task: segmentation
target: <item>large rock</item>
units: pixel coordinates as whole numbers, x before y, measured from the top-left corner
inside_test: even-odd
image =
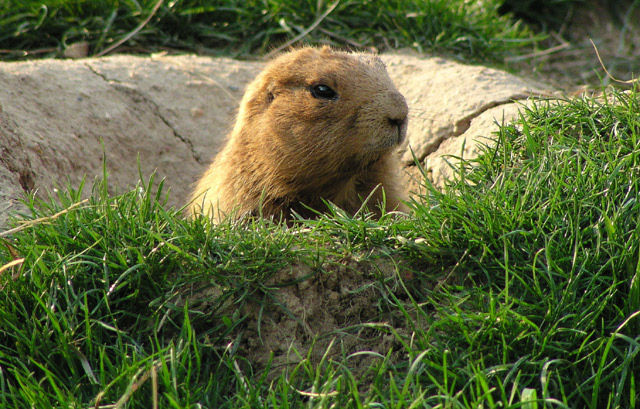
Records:
[[[481,66],[465,65],[437,57],[423,58],[413,55],[385,56],[389,72],[400,91],[405,95],[410,107],[410,117],[407,148],[403,152],[402,159],[410,176],[408,189],[414,192],[419,191],[422,177],[415,164],[414,157],[418,159],[424,171],[434,185],[442,188],[454,174],[453,170],[461,158],[471,159],[477,156],[483,143],[491,145],[494,135],[498,128],[496,123],[509,123],[515,119],[523,102],[532,97],[550,94],[543,85],[516,76],[503,71]]]
[[[115,56],[98,59],[72,60],[48,60],[0,64],[0,226],[5,226],[9,211],[20,210],[19,200],[25,192],[37,189],[40,193],[69,183],[76,187],[85,176],[90,181],[103,175],[103,160],[106,159],[109,185],[113,192],[130,188],[137,183],[140,174],[146,178],[154,171],[171,189],[171,205],[182,206],[188,195],[190,187],[222,144],[245,86],[264,67],[262,62],[245,62],[228,59],[187,56],[159,56],[149,57]],[[495,130],[494,119],[510,121],[517,113],[512,102],[539,92],[540,87],[501,71],[477,66],[468,66],[438,58],[424,58],[414,55],[384,55],[390,74],[410,105],[410,122],[408,142],[432,179],[440,185],[451,176],[445,159],[450,155],[460,155],[464,140],[465,156],[476,155],[475,139],[491,136]],[[412,155],[407,149],[402,158],[409,169],[413,167]]]

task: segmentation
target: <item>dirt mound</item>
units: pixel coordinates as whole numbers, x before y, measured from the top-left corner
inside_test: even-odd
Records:
[[[324,358],[348,357],[350,368],[355,374],[363,374],[375,360],[385,357],[393,362],[400,357],[401,346],[396,335],[405,335],[405,317],[400,316],[398,312],[386,311],[382,308],[381,297],[389,298],[404,304],[409,310],[413,309],[405,289],[400,284],[400,280],[410,281],[413,276],[410,269],[388,259],[378,259],[374,262],[352,259],[323,264],[321,268],[314,269],[305,264],[296,264],[281,270],[264,283],[266,289],[263,299],[246,304],[241,314],[249,317],[229,338],[240,354],[247,358],[255,370],[261,370],[270,365],[276,375],[281,370],[289,370],[304,359],[308,358],[316,364]],[[396,352],[388,357],[391,348]],[[231,316],[234,311],[227,311]]]
[[[242,348],[259,366],[264,366],[273,352],[274,356],[273,364],[277,366],[298,362],[309,353],[310,346],[313,345],[312,356],[317,363],[329,345],[337,340],[338,344],[332,352],[347,355],[361,350],[373,351],[384,355],[393,341],[393,337],[388,336],[390,322],[381,322],[382,313],[375,308],[379,295],[377,274],[382,274],[382,278],[392,279],[395,270],[366,263],[351,261],[334,265],[329,271],[314,273],[308,266],[298,265],[283,270],[265,284],[275,289],[270,293],[274,298],[266,301],[264,305],[254,305],[256,309],[266,306],[264,314],[251,314],[247,328],[252,329]],[[260,327],[260,334],[250,334]]]

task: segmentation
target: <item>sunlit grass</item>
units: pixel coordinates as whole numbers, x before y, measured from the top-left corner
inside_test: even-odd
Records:
[[[82,41],[88,42],[90,55],[96,55],[127,39],[120,51],[144,53],[163,50],[248,55],[262,54],[299,37],[306,43],[325,43],[362,49],[374,47],[380,49],[411,47],[419,50],[440,52],[465,58],[501,61],[504,56],[533,43],[533,35],[515,20],[496,12],[502,2],[497,0],[478,2],[432,0],[426,1],[390,0],[329,2],[313,0],[244,1],[230,0],[191,0],[163,1],[156,10],[157,0],[129,1],[104,0],[90,1],[68,0],[52,2],[8,0],[0,3],[0,48],[4,57],[11,59],[44,56],[60,56],[67,46]],[[314,30],[307,30],[319,22]]]

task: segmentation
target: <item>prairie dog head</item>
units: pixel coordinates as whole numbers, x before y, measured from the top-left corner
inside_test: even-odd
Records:
[[[325,48],[305,48],[283,55],[271,62],[249,87],[242,101],[234,134],[260,139],[265,149],[264,154],[273,154],[281,163],[284,172],[289,174],[287,164],[299,167],[297,174],[302,177],[325,176],[366,166],[402,143],[406,137],[408,109],[405,99],[397,90],[387,73],[383,62],[377,57],[370,54],[341,52]]]

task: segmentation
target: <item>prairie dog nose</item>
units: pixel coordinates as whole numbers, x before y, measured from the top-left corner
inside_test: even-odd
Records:
[[[407,120],[407,117],[405,116],[402,118],[390,117],[388,118],[389,122],[392,126],[400,128],[401,127],[402,127]]]
[[[389,101],[387,116],[390,124],[400,127],[406,123],[408,115],[408,106],[404,97],[398,92],[394,90],[388,93],[388,103]]]

